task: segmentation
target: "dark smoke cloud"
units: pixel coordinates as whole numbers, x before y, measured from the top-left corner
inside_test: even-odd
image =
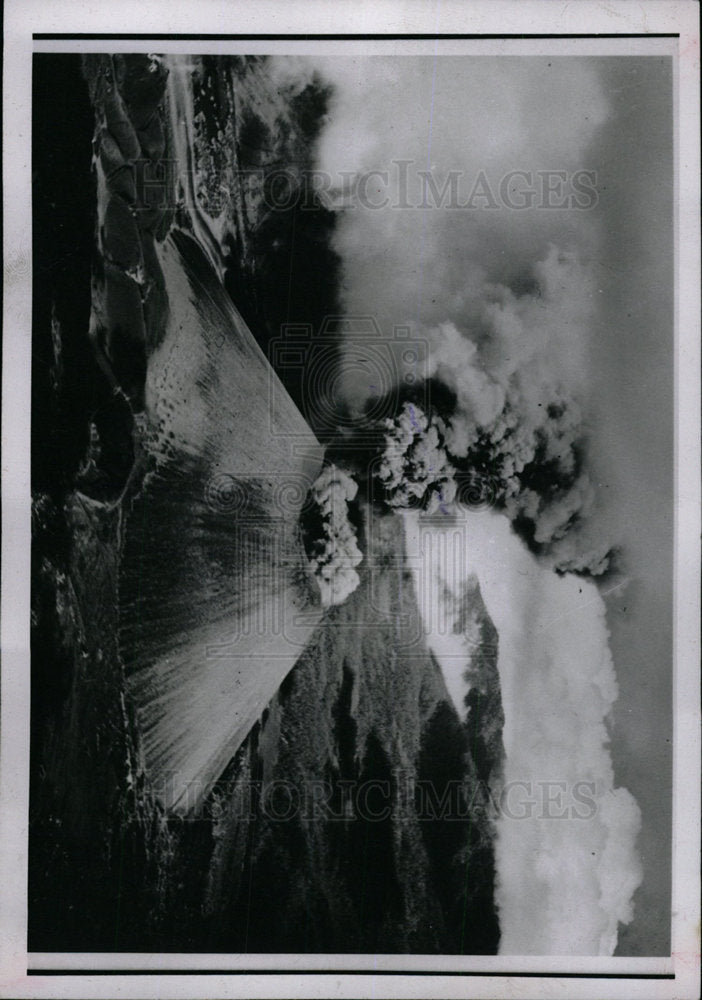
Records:
[[[423,384],[409,393],[416,403],[430,397],[435,417],[431,425],[456,472],[483,482],[486,495],[508,514],[514,526],[533,551],[547,558],[555,569],[599,576],[611,569],[612,541],[593,537],[589,522],[598,498],[589,463],[589,420],[582,400],[587,362],[585,349],[592,317],[593,281],[588,270],[573,253],[564,253],[551,245],[545,258],[534,265],[528,292],[519,295],[505,285],[484,281],[463,294],[460,322],[448,321],[419,329],[419,340],[427,343]]]

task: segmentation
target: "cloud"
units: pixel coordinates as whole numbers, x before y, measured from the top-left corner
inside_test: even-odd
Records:
[[[340,604],[357,588],[360,581],[356,568],[362,561],[363,556],[358,546],[355,531],[348,517],[348,503],[355,498],[358,486],[347,474],[332,465],[325,465],[311,489],[311,498],[315,506],[318,524],[316,537],[310,541],[309,565],[320,590],[322,606],[327,607]]]
[[[592,333],[598,322],[597,250],[602,236],[593,212],[549,208],[548,177],[567,177],[590,167],[587,150],[610,114],[595,66],[589,60],[444,58],[319,60],[320,73],[334,85],[326,123],[318,142],[317,167],[331,179],[357,177],[374,180],[365,189],[369,200],[390,205],[380,211],[342,198],[334,242],[343,267],[342,298],[346,315],[372,313],[397,360],[398,380],[406,374],[393,328],[407,325],[420,345],[417,375],[443,382],[457,398],[454,413],[441,412],[447,424],[446,445],[450,452],[473,463],[479,428],[491,448],[490,460],[509,481],[508,514],[524,527],[525,537],[558,565],[582,572],[600,573],[608,569],[612,539],[593,538],[587,519],[596,502],[588,467],[572,472],[586,458],[589,420],[587,409]],[[371,391],[362,367],[348,364],[342,384],[350,407],[360,409]],[[522,186],[528,177],[533,193],[533,207],[515,211],[513,190],[503,184],[511,176]],[[539,481],[538,469],[524,482],[520,474],[529,463],[545,465],[562,483],[556,492]],[[440,193],[453,170],[458,197],[426,196],[428,175]],[[489,193],[484,199],[467,197],[481,185]],[[350,336],[345,343],[349,356],[359,348]],[[505,421],[511,421],[510,434],[496,438]]]
[[[273,88],[279,92],[285,92],[286,96],[297,96],[307,87],[312,85],[318,80],[319,70],[311,58],[303,55],[299,56],[288,55],[269,58],[266,64],[266,74]]]
[[[560,577],[547,569],[518,541],[504,516],[485,511],[467,513],[445,528],[408,516],[409,551],[422,551],[430,566],[414,576],[429,642],[447,677],[456,679],[457,665],[466,663],[466,643],[450,628],[461,583],[475,574],[484,602],[499,634],[498,665],[505,717],[504,740],[506,754],[502,805],[497,823],[496,854],[502,954],[612,954],[616,946],[618,924],[632,920],[632,896],[642,878],[636,842],[640,826],[639,807],[626,789],[616,788],[610,752],[607,719],[618,692],[609,646],[604,603],[594,584],[573,576]],[[461,538],[462,558],[454,559]]]
[[[499,190],[502,179],[515,170],[531,174],[538,189],[538,171],[587,169],[586,153],[589,143],[607,117],[608,107],[595,70],[586,62],[534,59],[470,59],[443,57],[319,61],[321,71],[335,86],[326,126],[319,141],[317,166],[332,178],[388,171],[387,183],[377,178],[390,203],[417,205],[422,188],[421,171],[431,171],[441,188],[449,171],[459,171],[463,203],[482,173],[501,205],[497,209],[414,208],[356,209],[343,213],[337,231],[337,246],[345,266],[344,308],[348,313],[373,311],[389,336],[393,324],[410,321],[432,326],[461,316],[463,295],[484,280],[510,282],[522,278],[543,255],[550,242],[592,249],[588,212],[543,209],[511,210],[500,203]],[[401,160],[408,163],[407,169],[394,166]]]
[[[495,482],[497,497],[511,518],[520,525],[532,545],[549,556],[553,565],[595,575],[609,569],[612,540],[593,539],[585,521],[595,506],[596,496],[587,462],[589,426],[581,402],[587,391],[587,347],[594,318],[595,283],[588,267],[551,245],[545,258],[532,268],[533,291],[519,296],[504,285],[485,282],[463,297],[461,327],[451,320],[421,331],[429,346],[425,374],[449,388],[455,402],[441,410],[446,424],[446,447],[460,469],[477,469]]]
[[[385,420],[385,447],[380,459],[377,476],[383,486],[386,504],[392,509],[420,508],[433,512],[439,509],[448,510],[455,497],[456,489],[453,470],[443,446],[443,425],[427,417],[419,406],[406,402],[402,410],[394,420],[389,418]]]
[[[594,318],[595,283],[589,268],[580,262],[574,253],[565,253],[551,243],[544,258],[533,263],[530,274],[530,293],[519,295],[503,284],[484,281],[461,294],[460,308],[453,308],[454,317],[435,328],[420,328],[429,345],[428,376],[438,377],[457,393],[458,407],[457,420],[474,418],[476,423],[486,425],[495,420],[509,401],[532,426],[545,421],[545,403],[556,393],[572,395],[582,392],[586,376],[589,332]]]

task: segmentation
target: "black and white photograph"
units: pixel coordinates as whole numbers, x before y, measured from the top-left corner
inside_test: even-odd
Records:
[[[679,36],[529,40],[352,37],[327,39],[101,36],[34,37],[26,126],[31,154],[27,321],[28,501],[26,924],[27,969],[37,974],[155,970],[513,972],[639,972],[623,989],[675,990],[675,974],[699,974],[699,956],[675,943],[674,914],[695,914],[675,903],[675,802],[700,792],[674,783],[680,684],[695,695],[694,620],[679,584],[698,585],[679,550],[698,513],[696,478],[686,499],[679,470],[686,441],[694,473],[700,429],[681,439],[680,220]],[[3,554],[3,591],[11,588],[12,563]]]

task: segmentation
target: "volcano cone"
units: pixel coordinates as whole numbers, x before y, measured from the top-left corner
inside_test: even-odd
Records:
[[[142,762],[150,783],[167,809],[186,814],[198,808],[300,655],[322,615],[318,591],[308,571],[299,525],[301,508],[322,464],[323,450],[278,379],[196,243],[178,231],[170,235],[159,250],[169,305],[165,336],[148,360],[146,393],[147,445],[150,469],[125,518],[120,575],[120,650],[140,735]]]

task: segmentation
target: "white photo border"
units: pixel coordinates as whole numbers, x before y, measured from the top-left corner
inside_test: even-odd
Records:
[[[57,4],[12,0],[5,4],[3,154],[5,290],[3,308],[2,661],[2,718],[0,756],[0,997],[268,997],[315,996],[534,997],[691,998],[699,995],[699,932],[700,737],[699,728],[700,327],[699,48],[698,5],[690,0],[561,4],[551,0],[356,3],[334,0],[240,2],[84,3],[71,0]],[[33,51],[94,51],[267,52],[331,53],[343,46],[346,55],[388,51],[505,54],[538,50],[550,54],[673,54],[676,86],[676,408],[673,879],[673,944],[669,959],[384,956],[40,955],[27,955],[27,831],[29,768],[29,582],[31,287],[31,69]],[[336,34],[360,36],[346,41],[316,37]]]

